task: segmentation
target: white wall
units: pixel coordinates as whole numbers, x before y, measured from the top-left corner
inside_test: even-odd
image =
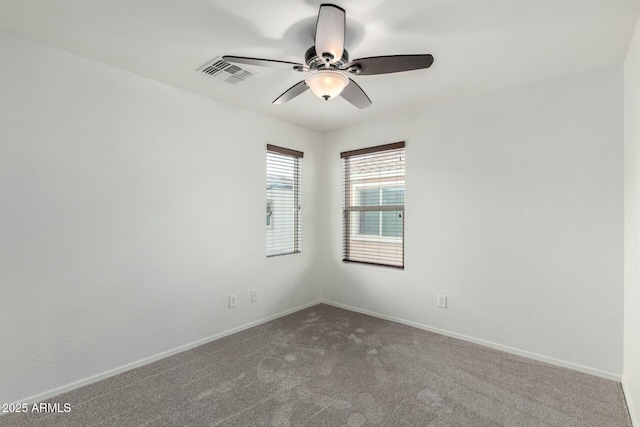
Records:
[[[493,343],[607,377],[618,378],[622,371],[623,247],[623,133],[622,72],[620,68],[515,90],[511,92],[433,109],[326,134],[325,173],[330,179],[323,196],[325,228],[323,298],[337,303]],[[394,142],[406,140],[406,270],[341,263],[341,151]],[[448,295],[449,309],[436,309],[437,294]]]
[[[623,379],[628,405],[635,425],[640,425],[640,346],[640,187],[640,18],[639,20],[625,62],[624,70],[625,150],[625,193],[624,224],[625,230],[624,249],[624,360]]]
[[[317,300],[320,295],[315,283],[316,210],[318,134],[213,101],[197,95],[0,32],[0,326],[0,402],[12,402],[39,394]],[[265,163],[267,142],[304,151],[303,180],[304,201],[302,254],[266,259],[265,254]],[[238,294],[238,308],[227,309],[227,295]],[[259,290],[259,303],[250,304],[250,289]],[[203,77],[205,84],[223,84]]]

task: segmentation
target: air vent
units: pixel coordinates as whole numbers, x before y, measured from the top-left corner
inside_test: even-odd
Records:
[[[249,78],[255,74],[223,60],[220,56],[218,56],[210,61],[196,71],[202,72],[208,75],[221,80],[229,84],[235,84],[246,81]]]

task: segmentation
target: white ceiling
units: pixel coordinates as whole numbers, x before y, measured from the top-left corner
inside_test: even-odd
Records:
[[[326,131],[430,106],[622,64],[640,8],[640,0],[343,0],[334,2],[347,11],[347,48],[352,58],[382,55],[432,53],[436,61],[430,69],[389,75],[353,77],[374,102],[367,110],[359,110],[340,98],[325,103],[308,92],[283,105],[270,104],[277,96],[305,76],[297,72],[249,66],[242,67],[258,75],[238,85],[231,85],[197,72],[198,68],[216,56],[225,54],[304,62],[304,51],[313,44],[313,33],[320,0],[190,0],[0,0],[0,29],[200,94],[318,131]]]

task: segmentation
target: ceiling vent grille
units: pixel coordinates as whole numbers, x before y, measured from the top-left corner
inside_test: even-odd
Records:
[[[208,75],[221,80],[229,84],[235,84],[246,81],[250,77],[255,75],[255,73],[250,72],[228,62],[223,60],[219,55],[212,60],[208,62],[197,70]]]

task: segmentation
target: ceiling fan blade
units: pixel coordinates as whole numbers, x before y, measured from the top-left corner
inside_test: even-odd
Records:
[[[226,56],[226,55],[221,58],[227,62],[234,63],[245,64],[268,67],[272,68],[287,69],[297,71],[306,71],[309,69],[306,65],[284,61],[267,59],[233,56]]]
[[[333,4],[321,4],[316,25],[315,38],[314,42],[316,53],[320,58],[324,58],[329,63],[333,63],[341,59],[343,54],[344,48],[346,20],[345,10]]]
[[[428,68],[433,64],[434,60],[433,56],[429,54],[421,55],[401,55],[381,56],[356,59],[347,65],[347,67],[356,67],[361,70],[357,75],[372,75],[392,73]]]
[[[366,94],[356,82],[349,78],[350,82],[339,95],[355,106],[362,109],[366,108],[372,104],[372,102]]]
[[[277,98],[273,102],[273,104],[282,104],[292,99],[305,92],[310,87],[306,85],[304,79],[287,90]]]

